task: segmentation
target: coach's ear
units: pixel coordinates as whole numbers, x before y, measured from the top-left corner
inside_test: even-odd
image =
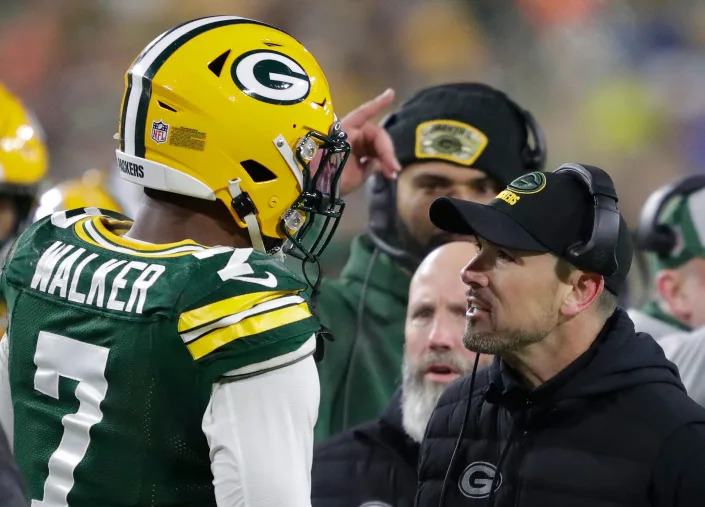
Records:
[[[584,311],[591,306],[596,299],[605,289],[603,276],[599,274],[587,272],[575,269],[569,274],[565,283],[566,290],[557,292],[563,293],[560,309],[561,314],[567,317],[572,317]]]

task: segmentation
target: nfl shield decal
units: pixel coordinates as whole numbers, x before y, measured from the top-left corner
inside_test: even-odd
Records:
[[[161,121],[153,121],[152,124],[151,135],[151,139],[155,142],[159,144],[166,142],[168,135],[169,129],[169,125],[160,120]]]

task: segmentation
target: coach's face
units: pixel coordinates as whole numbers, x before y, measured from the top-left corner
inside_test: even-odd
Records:
[[[551,254],[542,254],[506,249],[479,238],[477,242],[478,252],[462,270],[461,278],[468,288],[467,297],[466,325],[463,340],[464,345],[470,350],[490,354],[498,354],[515,351],[541,340],[558,325],[562,301],[571,288],[569,284],[564,283],[559,275],[558,258]]]

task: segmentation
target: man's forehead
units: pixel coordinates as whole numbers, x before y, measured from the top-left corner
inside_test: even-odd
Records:
[[[462,167],[451,163],[435,161],[429,162],[422,162],[411,164],[404,168],[400,175],[406,174],[412,177],[433,176],[445,177],[449,179],[461,181],[477,181],[485,179],[495,182],[485,171],[469,167]]]
[[[457,280],[449,280],[448,278],[436,277],[435,279],[429,276],[425,276],[412,283],[409,295],[409,307],[415,307],[428,305],[433,306],[450,302],[456,302],[464,304],[465,293],[467,289],[460,280],[460,272],[456,273]]]
[[[427,273],[458,273],[467,262],[475,255],[477,248],[474,242],[464,239],[461,240],[449,242],[433,250],[421,263],[413,277],[425,275]]]
[[[461,271],[475,254],[476,248],[471,242],[455,242],[444,245],[430,255],[421,265],[413,277],[410,288],[410,299],[419,298],[425,293],[430,296],[438,294],[449,294],[454,298],[456,293],[461,295],[465,292],[465,287],[461,280]]]
[[[559,258],[551,252],[539,252],[515,249],[496,244],[480,236],[475,236],[478,242],[484,246],[488,246],[499,249],[504,250],[514,255],[521,257],[533,257],[550,258],[557,262]]]

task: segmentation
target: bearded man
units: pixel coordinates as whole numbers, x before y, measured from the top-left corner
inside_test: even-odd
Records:
[[[428,421],[444,389],[454,380],[472,369],[476,354],[464,348],[462,342],[466,309],[466,290],[459,277],[459,272],[476,250],[470,242],[451,242],[433,251],[423,260],[413,277],[409,289],[409,302],[405,327],[405,347],[403,363],[403,384],[379,419],[352,428],[323,442],[315,448],[312,476],[312,506],[317,507],[384,506],[413,507],[417,482],[416,466],[419,448]],[[482,355],[482,365],[489,364],[491,357]]]

